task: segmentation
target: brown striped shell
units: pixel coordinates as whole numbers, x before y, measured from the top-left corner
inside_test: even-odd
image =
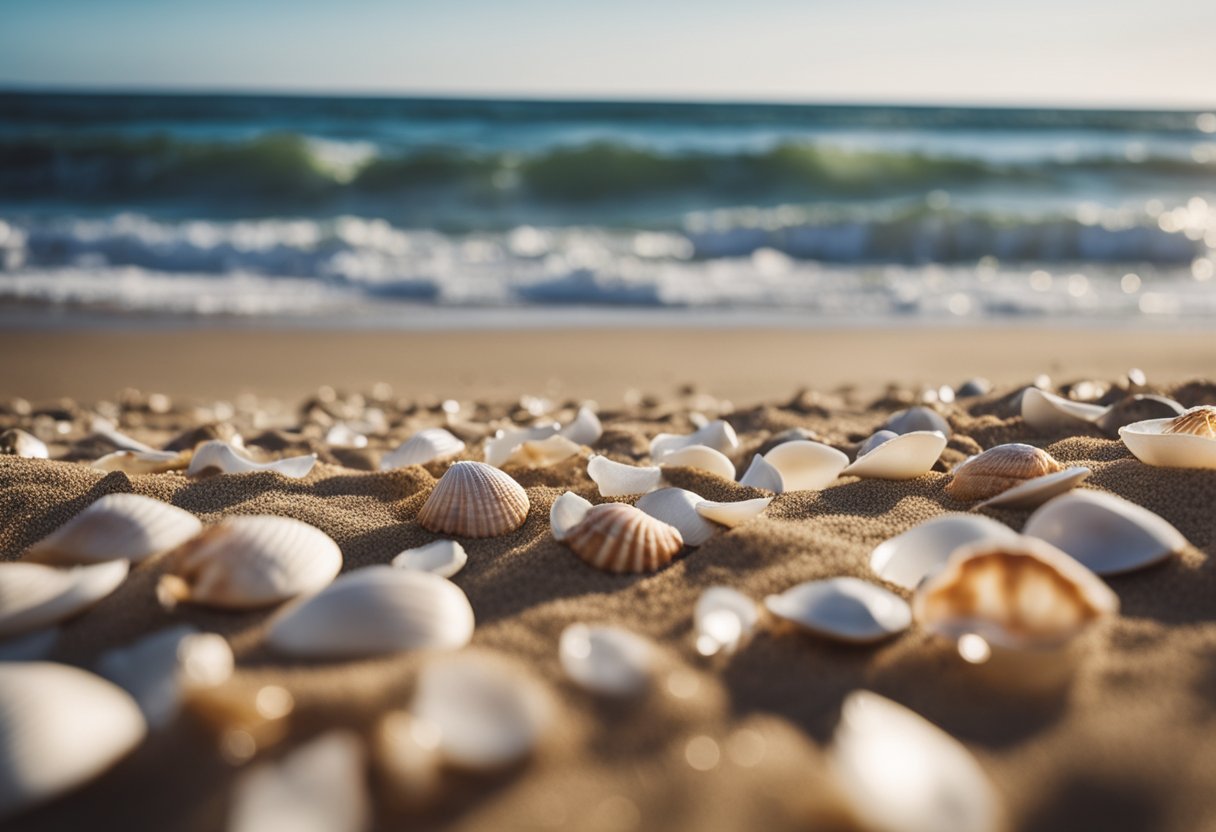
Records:
[[[958,500],[967,501],[987,499],[1029,480],[1064,470],[1064,466],[1044,450],[1025,444],[1011,443],[994,447],[961,463],[954,469],[952,478],[945,488],[946,493]]]
[[[1202,405],[1190,409],[1166,424],[1161,430],[1161,434],[1187,434],[1216,439],[1216,406]]]
[[[438,481],[418,515],[418,522],[428,531],[472,538],[494,537],[513,531],[525,522],[530,506],[529,499],[524,489],[511,477],[495,467],[477,461],[458,461],[451,466]]]
[[[607,503],[592,507],[581,522],[568,532],[563,542],[572,549],[579,558],[593,567],[612,573],[636,573],[653,572],[668,564],[683,547],[683,539],[677,529],[630,505],[618,503]]]

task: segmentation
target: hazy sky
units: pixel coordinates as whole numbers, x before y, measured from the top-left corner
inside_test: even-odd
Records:
[[[571,0],[326,0],[0,0],[0,84],[140,88],[230,89],[584,97],[681,98],[1171,106],[1216,107],[1216,0],[845,0],[834,2],[779,0],[612,0],[593,4]]]

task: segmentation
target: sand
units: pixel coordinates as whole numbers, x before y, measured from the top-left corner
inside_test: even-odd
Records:
[[[716,536],[656,575],[619,577],[593,571],[550,537],[549,506],[567,489],[600,501],[585,472],[587,454],[541,470],[508,469],[526,488],[533,508],[523,528],[498,538],[465,542],[470,562],[453,580],[467,593],[478,620],[472,648],[509,659],[541,679],[557,702],[556,721],[532,762],[498,776],[453,777],[432,806],[403,808],[398,789],[379,772],[373,778],[379,828],[655,830],[850,828],[828,775],[824,754],[846,694],[864,687],[907,705],[967,744],[997,784],[1018,830],[1195,830],[1216,826],[1216,743],[1209,741],[1216,715],[1216,525],[1214,472],[1147,468],[1097,431],[1047,436],[1029,429],[1010,409],[1007,386],[987,396],[940,406],[955,430],[938,470],[908,482],[843,480],[821,492],[784,493],[755,521]],[[757,599],[802,581],[845,574],[872,580],[867,555],[878,542],[944,511],[968,509],[945,494],[946,467],[983,447],[1010,441],[1030,442],[1095,472],[1085,486],[1115,493],[1163,515],[1191,541],[1182,555],[1150,570],[1109,579],[1123,604],[1120,617],[1085,634],[1072,687],[1046,702],[987,687],[947,647],[916,628],[878,647],[842,647],[801,634],[761,632],[735,656],[704,660],[693,648],[691,612],[698,595],[710,585],[730,585]],[[413,521],[444,462],[385,473],[372,472],[378,454],[421,426],[446,422],[433,397],[420,405],[406,393],[376,401],[366,398],[307,402],[300,408],[258,417],[258,402],[241,401],[229,418],[244,436],[282,453],[316,449],[324,460],[302,481],[263,473],[191,480],[177,473],[136,476],[97,472],[80,463],[0,458],[0,554],[8,560],[106,492],[134,492],[167,500],[211,522],[227,514],[274,513],[312,522],[339,542],[347,570],[389,561],[400,550],[435,539]],[[407,654],[368,660],[322,663],[283,661],[262,647],[266,613],[226,613],[186,607],[167,613],[154,600],[153,586],[172,558],[141,564],[118,591],[66,626],[53,658],[87,667],[103,651],[183,620],[229,637],[239,661],[235,687],[283,684],[298,701],[290,735],[271,757],[328,728],[345,727],[368,737],[383,714],[405,706],[425,656]],[[99,780],[19,819],[18,828],[221,829],[236,770],[222,759],[211,736],[185,715]],[[671,393],[602,409],[606,433],[595,449],[623,460],[642,459],[649,437],[660,431],[689,432],[691,411],[727,418],[740,433],[739,464],[791,427],[801,427],[848,452],[919,391],[896,387],[880,396],[828,393],[794,395],[798,386],[829,387],[800,369],[801,383],[762,404],[733,405],[703,393]],[[623,704],[601,702],[564,680],[555,651],[561,629],[574,622],[615,622],[661,643],[665,666],[648,698]],[[130,434],[161,445],[212,414],[128,394],[119,411],[104,407]],[[331,414],[362,405],[382,408],[390,428],[366,450],[331,450],[320,440]],[[61,457],[91,459],[104,443],[77,441],[86,431],[87,409],[66,403],[54,417],[7,413],[0,422],[49,428],[58,416],[71,425],[52,450]],[[463,405],[454,422],[472,443],[481,424],[522,413],[515,398],[499,404],[489,393]],[[679,470],[668,478],[711,499],[743,499],[760,493],[696,471]],[[722,753],[711,771],[697,771],[686,761],[689,742],[710,737]],[[1216,385],[1160,385],[1185,403],[1216,402]],[[86,401],[92,381],[74,376],[38,382]],[[1020,529],[1028,511],[986,510],[987,514]],[[1128,363],[1121,344],[1108,356],[1083,360]],[[558,416],[571,414],[575,399],[555,404]],[[954,381],[971,374],[970,365],[954,364]],[[772,361],[777,379],[795,373]],[[559,354],[555,366],[568,367],[572,355]]]

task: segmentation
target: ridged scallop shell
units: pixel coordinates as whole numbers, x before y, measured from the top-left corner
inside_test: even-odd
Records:
[[[503,464],[517,465],[529,468],[540,468],[554,465],[579,454],[582,447],[566,437],[556,434],[545,439],[525,441],[514,449]]]
[[[683,547],[684,542],[678,530],[635,507],[618,503],[608,503],[592,507],[580,523],[568,531],[563,542],[582,560],[595,568],[614,573],[634,573],[653,572],[667,565]]]
[[[232,446],[220,440],[211,440],[199,446],[195,451],[187,471],[187,476],[197,476],[212,468],[218,469],[221,474],[237,474],[253,472],[274,472],[289,478],[303,478],[311,472],[317,460],[316,454],[279,459],[266,463],[258,463],[241,454]]]
[[[202,523],[191,513],[159,500],[132,494],[109,494],[98,499],[46,537],[31,546],[24,556],[24,561],[60,565],[74,565],[121,559],[138,562],[156,554],[175,548],[202,530]]]
[[[945,487],[945,492],[957,500],[970,501],[989,498],[1029,480],[1064,470],[1064,466],[1044,450],[1025,444],[1012,443],[996,446],[964,461],[954,468],[950,482]]]
[[[601,496],[608,497],[627,496],[646,493],[662,485],[662,472],[658,466],[634,466],[614,461],[600,455],[592,455],[588,461],[587,470],[588,475],[597,485]]]
[[[732,588],[723,586],[715,586],[706,589],[699,598],[694,608],[693,618],[696,650],[702,655],[709,656],[721,653],[733,653],[743,641],[749,637],[755,628],[759,618],[759,609],[751,598]]]
[[[441,428],[427,428],[417,433],[381,459],[380,468],[385,471],[412,465],[422,465],[461,453],[466,447],[463,441],[445,429]]]
[[[897,412],[891,416],[883,426],[884,430],[889,430],[897,434],[904,434],[913,432],[938,431],[948,438],[951,434],[951,428],[947,420],[938,412],[922,405]]]
[[[560,541],[564,540],[569,531],[582,522],[592,505],[589,501],[574,493],[567,491],[556,500],[551,508],[550,515],[551,531],[555,540]]]
[[[38,458],[45,459],[49,458],[49,450],[44,442],[28,432],[14,428],[0,433],[0,454],[13,455],[24,458]]]
[[[739,480],[740,485],[767,490],[779,494],[784,491],[784,484],[780,472],[760,454],[756,454],[753,458],[751,463]]]
[[[180,558],[158,584],[158,596],[166,606],[181,602],[228,609],[250,609],[272,605],[302,594],[316,592],[329,584],[342,568],[342,554],[337,544],[320,530],[296,519],[266,515],[228,517],[205,529],[175,552]]]
[[[114,591],[128,575],[129,563],[125,560],[113,560],[71,568],[59,568],[36,563],[14,562],[0,563],[0,638],[6,638],[51,626],[81,613]]]
[[[523,525],[528,515],[530,504],[525,490],[511,477],[493,466],[475,461],[458,461],[447,470],[437,483],[417,516],[417,520],[422,527],[433,532],[473,538],[493,537],[511,532]]]
[[[938,432],[915,431],[894,436],[869,449],[867,453],[859,455],[856,460],[841,471],[841,475],[883,479],[902,480],[914,478],[929,472],[937,462],[947,443],[946,437]]]
[[[952,552],[963,545],[986,539],[998,541],[1016,540],[1018,536],[1011,528],[988,517],[970,514],[947,514],[924,522],[878,545],[871,553],[870,568],[883,580],[906,589],[914,589],[924,578],[937,572],[946,565]]]
[[[498,430],[495,436],[486,441],[484,452],[486,464],[496,467],[506,464],[516,450],[525,442],[542,441],[558,434],[561,426],[555,422],[550,423],[526,428],[512,427]]]
[[[1119,436],[1132,454],[1143,463],[1160,467],[1216,469],[1216,441],[1206,435],[1177,429],[1181,427],[1191,427],[1200,431],[1206,430],[1208,405],[1191,409],[1177,418],[1152,419],[1130,424],[1119,429]]]
[[[702,497],[688,490],[677,488],[662,488],[644,495],[634,504],[637,508],[676,529],[687,546],[696,547],[704,544],[716,532],[716,527],[700,515],[697,510],[697,505],[703,501]]]
[[[714,420],[690,434],[685,435],[669,434],[659,434],[650,442],[650,456],[655,463],[663,462],[668,454],[678,449],[696,445],[703,445],[728,455],[739,448],[739,443],[735,430],[731,425],[723,420]]]
[[[889,638],[908,628],[912,619],[910,607],[902,598],[876,585],[851,577],[839,577],[830,579],[805,582],[765,599],[765,607],[773,615],[800,628],[819,636],[850,643],[869,644]]]
[[[267,644],[272,650],[285,655],[318,658],[341,658],[371,656],[407,650],[456,650],[470,642],[474,628],[474,612],[460,587],[437,575],[380,565],[362,568],[343,575],[316,595],[295,602],[274,615],[267,632]]]
[[[764,459],[780,474],[784,491],[819,490],[834,482],[849,463],[848,457],[843,452],[822,443],[804,440],[797,440],[779,444],[765,454]]]
[[[32,806],[42,803],[98,777],[143,741],[147,729],[136,703],[120,688],[88,672],[62,664],[33,662],[0,664],[0,818],[6,818]]]
[[[120,471],[130,474],[144,474],[163,473],[187,468],[192,457],[191,452],[155,451],[143,452],[139,451],[119,450],[101,457],[90,465],[94,469],[107,472]]]
[[[734,528],[760,515],[775,498],[767,497],[731,502],[700,501],[696,506],[696,512],[706,519],[729,528]]]
[[[1162,429],[1162,434],[1182,434],[1198,436],[1210,439],[1216,439],[1216,406],[1200,405],[1186,411],[1182,414],[1170,420]]]
[[[673,467],[686,467],[705,471],[732,482],[735,476],[735,468],[732,462],[722,453],[712,448],[702,445],[692,445],[671,452],[663,458],[662,465]]]
[[[639,696],[651,686],[659,659],[658,649],[649,639],[621,627],[574,624],[564,628],[559,641],[559,660],[566,676],[581,687],[593,693],[613,697],[628,697]]]
[[[1080,426],[1092,425],[1106,413],[1107,408],[1095,405],[1072,401],[1045,391],[1035,387],[1024,388],[1021,398],[1021,415],[1026,424],[1035,429],[1050,432],[1060,432],[1073,430]]]
[[[593,446],[601,437],[603,431],[601,421],[593,410],[586,406],[581,406],[578,411],[575,419],[561,429],[560,434],[581,446]]]
[[[464,549],[456,540],[438,540],[423,546],[403,551],[393,558],[392,565],[397,568],[432,573],[448,579],[458,573],[467,562],[467,554]]]

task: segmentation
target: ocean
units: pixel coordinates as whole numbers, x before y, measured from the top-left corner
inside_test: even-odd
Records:
[[[810,326],[893,321],[972,322],[981,320],[1152,321],[1211,324],[1216,306],[1216,114],[1200,112],[684,103],[583,102],[228,95],[127,95],[0,92],[0,320],[8,325],[71,321],[282,321],[344,326],[549,325],[603,321],[772,321]]]

